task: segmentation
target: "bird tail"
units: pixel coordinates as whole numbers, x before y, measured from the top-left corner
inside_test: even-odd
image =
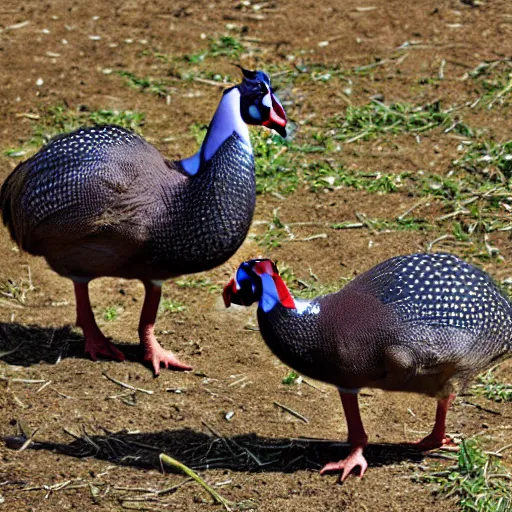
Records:
[[[25,238],[26,226],[25,217],[19,207],[27,175],[27,167],[24,162],[16,167],[3,183],[0,190],[0,208],[3,223],[7,227],[12,238],[17,244],[23,248],[23,239]]]

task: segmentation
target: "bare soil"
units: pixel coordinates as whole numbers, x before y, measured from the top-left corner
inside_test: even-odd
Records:
[[[455,503],[436,496],[432,486],[415,482],[413,476],[440,462],[407,449],[398,443],[418,439],[432,428],[436,402],[420,396],[367,391],[360,398],[363,419],[371,441],[366,455],[370,466],[363,480],[352,477],[339,486],[335,475],[320,477],[317,469],[347,452],[342,442],[347,430],[336,390],[320,383],[287,386],[281,382],[288,371],[269,351],[255,330],[255,310],[223,307],[219,292],[203,287],[180,288],[169,282],[164,295],[187,306],[185,312],[160,314],[157,326],[160,342],[195,367],[193,373],[163,371],[157,379],[139,360],[136,332],[143,291],[141,283],[112,279],[95,280],[91,295],[101,328],[127,353],[127,362],[91,361],[83,356],[83,337],[74,327],[74,300],[71,282],[52,273],[43,260],[18,252],[5,229],[0,231],[0,281],[26,279],[29,267],[34,288],[23,305],[5,298],[0,303],[0,438],[0,509],[13,511],[221,510],[197,484],[189,482],[167,494],[136,502],[143,492],[128,489],[167,489],[184,481],[184,475],[161,472],[157,455],[163,451],[193,467],[227,499],[266,511],[457,511]],[[473,2],[453,0],[388,2],[279,0],[261,3],[259,9],[228,1],[68,1],[4,0],[0,9],[0,149],[15,147],[31,136],[31,116],[51,105],[144,111],[144,136],[171,158],[187,156],[197,147],[188,127],[195,122],[207,123],[218,101],[221,89],[201,81],[177,82],[169,101],[128,87],[104,69],[124,69],[141,76],[168,76],[166,64],[147,58],[143,52],[151,48],[170,55],[193,54],[205,48],[209,39],[237,29],[259,52],[239,56],[245,67],[285,64],[293,54],[298,61],[350,68],[389,59],[398,46],[409,43],[408,57],[381,65],[375,75],[354,77],[352,103],[365,104],[374,96],[421,105],[440,98],[446,106],[472,97],[473,85],[460,77],[481,62],[511,55],[512,7],[508,1]],[[376,232],[363,229],[328,231],[328,236],[265,250],[250,239],[229,262],[203,276],[216,285],[226,284],[240,260],[261,255],[279,259],[305,280],[312,270],[322,283],[350,277],[391,256],[425,249],[433,234],[414,231]],[[259,195],[255,220],[269,220],[276,206],[283,222],[339,222],[355,219],[355,212],[393,220],[418,200],[406,192],[382,195],[347,188],[315,192],[303,188],[288,196]],[[387,147],[368,144],[339,154],[348,167],[385,172],[425,169],[443,174],[457,154],[458,141],[425,136],[423,145],[405,134]],[[493,403],[477,396],[458,397],[447,418],[450,433],[479,437],[493,450],[512,442],[512,404]],[[293,101],[286,108],[295,124],[307,119],[321,126],[324,119],[348,107],[339,82],[308,82],[284,91]],[[500,141],[509,136],[511,111],[504,108],[489,114],[476,113],[467,120]],[[506,260],[486,262],[485,269],[499,279],[512,275],[510,238],[504,233],[491,239]],[[203,63],[208,70],[236,75],[228,59],[216,58]],[[30,434],[37,429],[32,446],[17,452],[20,427]],[[19,161],[1,155],[0,180],[4,179]],[[297,231],[303,238],[323,232],[323,227],[306,226]],[[102,319],[106,307],[115,305],[119,315],[113,322]],[[496,376],[510,382],[511,362],[501,365]],[[429,220],[439,214],[438,205],[425,205],[422,215]],[[444,81],[433,83],[420,81],[436,75],[444,60]],[[149,392],[131,392],[108,379],[105,375]],[[274,405],[276,401],[307,417],[307,423]],[[512,465],[512,451],[504,452],[504,462]],[[20,382],[12,379],[33,379],[41,382]]]

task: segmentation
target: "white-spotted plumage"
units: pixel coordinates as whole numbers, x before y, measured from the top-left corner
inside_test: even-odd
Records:
[[[415,254],[392,259],[392,279],[380,291],[379,298],[383,303],[391,305],[403,322],[455,327],[467,330],[476,335],[495,329],[498,322],[501,332],[512,334],[511,305],[491,278],[481,270],[452,255],[451,254]],[[382,279],[382,275],[377,266],[371,280]],[[386,268],[386,273],[391,271]]]
[[[29,171],[27,175],[27,182],[22,200],[24,210],[31,215],[32,222],[36,224],[44,220],[47,215],[53,215],[56,211],[65,209],[71,205],[77,203],[83,186],[88,180],[99,175],[106,175],[112,170],[108,164],[110,156],[119,148],[148,144],[134,133],[114,125],[106,125],[78,129],[77,131],[55,138],[32,157]]]
[[[335,385],[339,390],[347,420],[348,438],[352,450],[346,459],[327,464],[322,471],[342,471],[342,481],[354,467],[361,467],[361,475],[368,465],[362,453],[368,441],[358,407],[357,394],[361,388],[368,387],[392,391],[414,392],[438,398],[435,424],[432,432],[417,443],[419,450],[437,449],[450,441],[446,436],[446,413],[458,390],[464,389],[475,376],[511,354],[512,304],[488,274],[450,254],[413,254],[389,259],[360,275],[338,292],[317,297],[309,301],[293,301],[273,262],[261,260],[243,263],[240,268],[243,285],[234,290],[231,282],[224,290],[226,303],[250,304],[259,299],[258,320],[261,335],[269,347],[283,362],[304,375]],[[265,309],[260,299],[266,295],[276,297],[274,307]],[[272,276],[264,282],[261,276],[263,271]]]

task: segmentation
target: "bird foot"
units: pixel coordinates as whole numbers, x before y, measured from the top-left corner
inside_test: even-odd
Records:
[[[145,350],[144,360],[151,362],[154,370],[155,376],[159,375],[160,365],[163,364],[165,368],[182,371],[187,371],[192,370],[191,366],[181,362],[172,352],[163,349],[156,340],[146,345]]]
[[[360,467],[359,478],[362,478],[368,466],[368,464],[363,454],[363,447],[355,447],[348,456],[348,457],[337,462],[330,462],[321,469],[320,474],[322,475],[327,472],[336,471],[342,471],[340,478],[341,483],[345,480],[352,471],[352,470],[358,466]]]
[[[449,438],[445,436],[441,437],[431,434],[430,434],[419,441],[406,443],[407,445],[415,448],[421,451],[428,451],[440,448],[444,446],[457,447],[456,443],[455,443]]]
[[[122,351],[115,347],[106,337],[103,336],[99,337],[85,337],[85,354],[89,355],[93,361],[96,361],[98,356],[103,356],[119,361],[124,361],[125,357]]]

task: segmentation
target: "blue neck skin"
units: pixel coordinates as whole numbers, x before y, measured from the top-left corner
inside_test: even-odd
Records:
[[[272,277],[268,274],[261,274],[262,294],[258,304],[262,311],[266,313],[270,312],[280,301],[276,286]],[[319,308],[317,304],[310,309],[311,302],[307,300],[300,300],[293,298],[296,308],[291,310],[300,315],[309,309],[311,313],[319,313]]]
[[[272,278],[269,274],[264,274],[260,276],[261,280],[262,290],[262,294],[259,301],[259,307],[266,313],[272,310],[280,301],[276,287],[274,282]]]
[[[224,94],[210,124],[207,136],[198,152],[192,156],[181,161],[182,167],[189,176],[194,176],[199,171],[202,161],[209,161],[226,139],[236,132],[247,146],[248,152],[252,155],[252,147],[250,141],[248,128],[246,124],[242,119],[240,111],[240,92],[236,86]]]

